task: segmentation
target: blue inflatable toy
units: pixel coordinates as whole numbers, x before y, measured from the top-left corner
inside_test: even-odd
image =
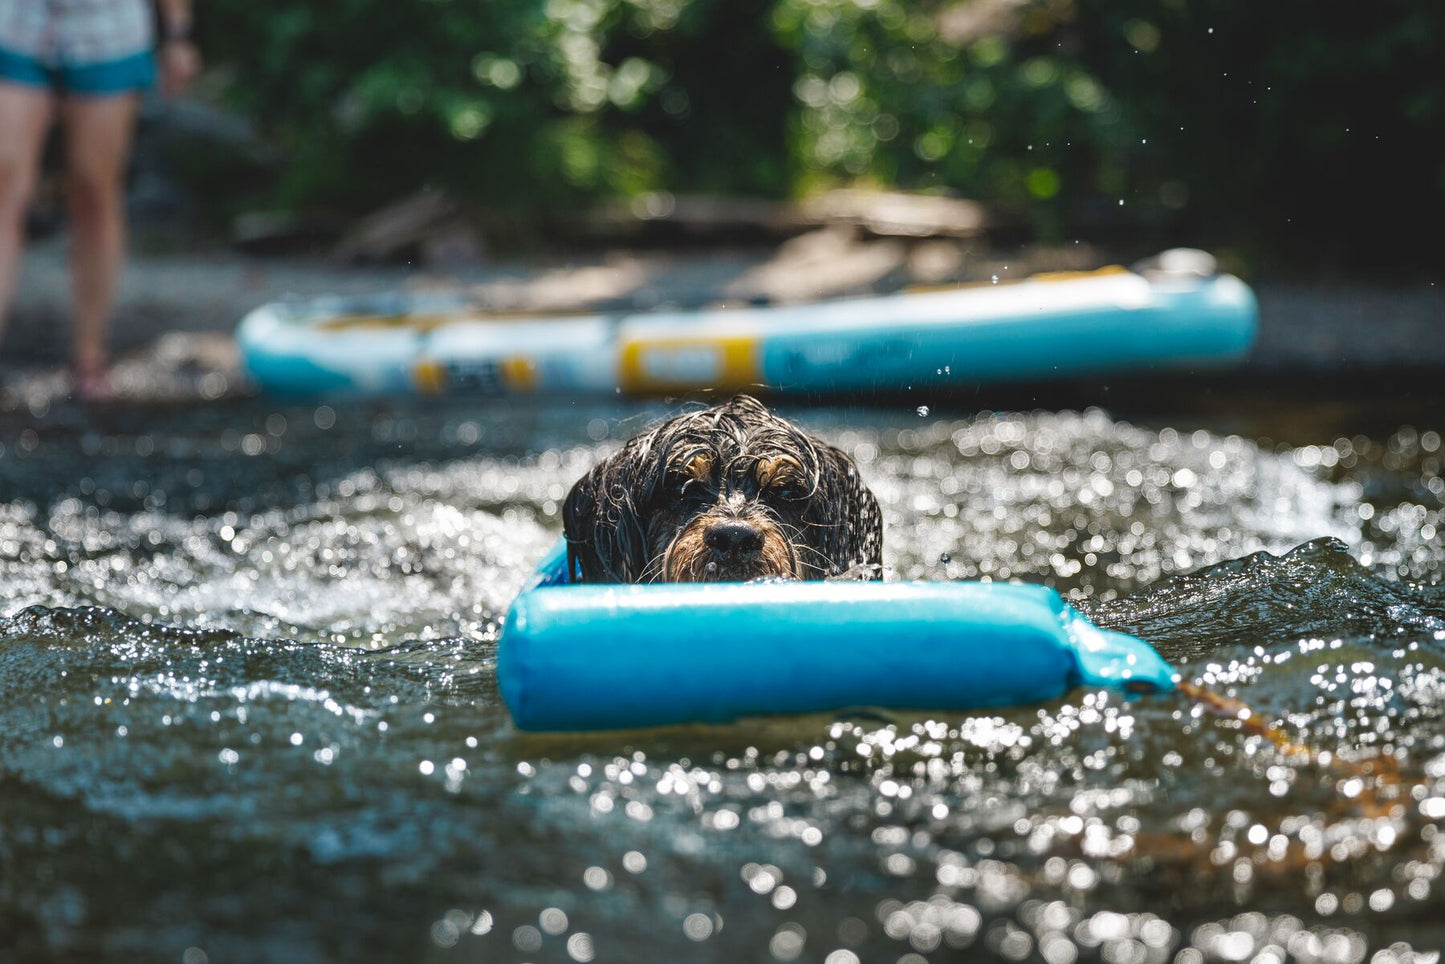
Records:
[[[645,727],[693,722],[722,723],[748,716],[832,711],[866,707],[951,711],[1022,704],[1055,698],[1078,686],[1109,687],[1136,694],[1174,689],[1175,671],[1145,641],[1095,627],[1047,587],[985,583],[765,582],[738,584],[568,585],[561,547],[540,566],[538,579],[512,604],[498,650],[500,689],[516,725],[522,730],[571,731]]]

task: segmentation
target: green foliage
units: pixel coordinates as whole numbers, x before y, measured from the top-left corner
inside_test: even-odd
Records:
[[[940,0],[780,0],[771,20],[779,39],[799,56],[792,148],[806,185],[861,179],[915,189],[945,189],[1031,213],[1037,225],[1052,234],[1060,230],[1060,205],[1072,199],[1118,192],[1125,180],[1119,143],[1128,128],[1113,97],[1083,64],[1058,52],[1054,34],[1072,16],[1071,4],[1056,2],[987,7]],[[980,23],[968,17],[975,12],[996,14]]]
[[[229,96],[282,141],[290,162],[280,189],[282,202],[369,207],[424,184],[440,185],[497,206],[563,207],[585,198],[631,195],[659,188],[780,193],[786,186],[782,156],[787,83],[784,56],[753,29],[766,3],[705,0],[330,0],[270,5],[241,0],[208,0],[206,40],[209,57],[229,68]],[[730,50],[743,52],[741,67],[771,60],[772,71],[753,70],[727,80]]]
[[[430,183],[498,207],[541,211],[658,189],[781,196],[849,182],[953,192],[1013,209],[1046,236],[1066,236],[1105,223],[1170,225],[1207,243],[1224,238],[1278,248],[1332,230],[1346,254],[1365,245],[1387,209],[1401,213],[1407,234],[1445,212],[1445,167],[1433,147],[1445,111],[1434,53],[1445,39],[1445,5],[1386,0],[1370,8],[1329,0],[1248,4],[1227,0],[299,0],[283,4],[206,0],[204,40],[210,61],[227,67],[230,97],[282,144],[289,159],[279,201],[365,209]]]

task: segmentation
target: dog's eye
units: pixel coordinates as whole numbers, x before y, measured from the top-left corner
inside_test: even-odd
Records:
[[[805,498],[808,493],[808,488],[803,478],[799,475],[791,473],[782,473],[771,478],[765,486],[765,492],[772,497],[787,501],[799,500]]]
[[[803,498],[805,494],[805,490],[801,484],[795,481],[789,481],[779,484],[775,484],[769,491],[777,497],[784,500],[797,500]]]
[[[682,500],[701,497],[704,492],[704,484],[696,478],[685,475],[670,476],[667,489],[670,496],[676,500]]]
[[[699,498],[705,493],[707,481],[711,479],[714,459],[710,452],[696,452],[686,459],[671,465],[667,473],[667,490],[673,499]]]
[[[760,462],[757,469],[757,477],[761,488],[770,495],[783,500],[796,500],[806,497],[808,490],[804,480],[802,467],[791,457],[785,457]]]

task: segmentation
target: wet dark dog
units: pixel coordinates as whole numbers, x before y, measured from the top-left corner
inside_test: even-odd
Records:
[[[597,466],[574,485],[563,508],[570,571],[586,583],[736,581],[765,577],[819,579],[870,566],[875,575],[881,562],[881,514],[849,456],[775,416],[758,400],[740,394],[720,406],[680,415],[629,441],[619,452]]]

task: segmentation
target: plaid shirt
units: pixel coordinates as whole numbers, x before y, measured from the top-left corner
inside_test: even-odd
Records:
[[[153,42],[153,16],[149,0],[0,0],[0,47],[10,52],[31,57],[48,67],[96,65],[122,59],[150,50]]]

